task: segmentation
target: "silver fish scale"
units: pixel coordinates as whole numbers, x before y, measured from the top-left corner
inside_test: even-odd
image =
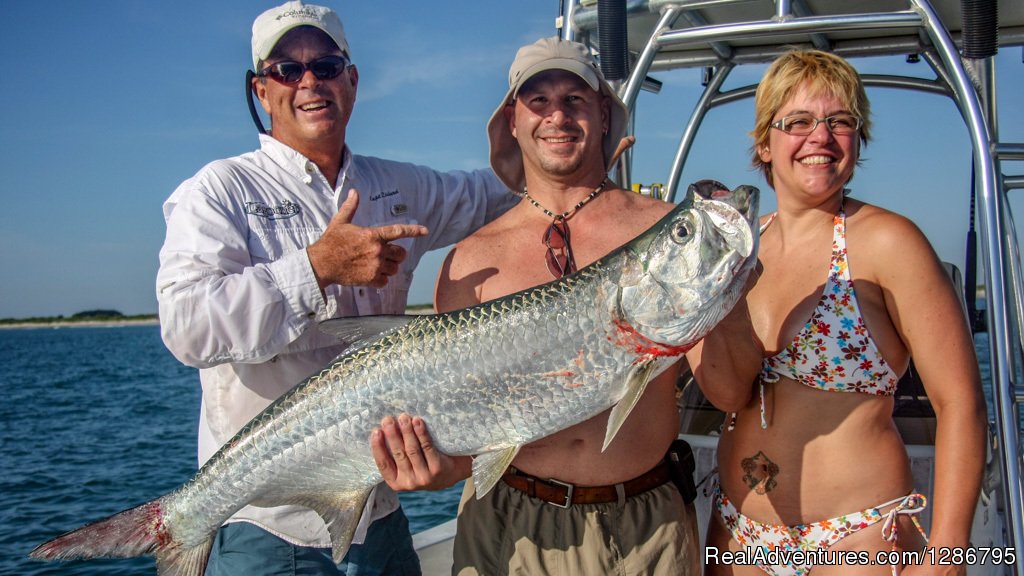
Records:
[[[581,419],[578,399],[590,397],[590,403],[603,403],[577,384],[593,380],[599,354],[593,354],[580,367],[574,364],[576,353],[566,354],[565,342],[581,342],[583,348],[596,349],[593,318],[600,309],[593,297],[592,277],[582,281],[550,285],[547,289],[501,300],[447,317],[453,322],[446,335],[423,347],[423,335],[412,329],[402,335],[416,344],[408,352],[421,358],[413,360],[414,364],[446,367],[450,371],[438,380],[448,382],[441,398],[435,391],[424,390],[420,382],[408,381],[396,388],[413,391],[397,408],[423,416],[433,431],[439,448],[451,454],[470,454],[522,444],[564,428],[566,413]],[[476,424],[465,434],[443,434],[448,430],[466,430],[467,422]],[[482,374],[493,374],[491,381],[482,380]],[[501,322],[502,329],[494,330],[494,322]],[[480,355],[479,350],[494,351],[488,355]],[[477,328],[489,324],[491,329],[481,330]],[[556,314],[557,321],[551,322],[550,314]],[[392,380],[385,385],[395,387],[396,382]],[[555,301],[564,307],[555,309]]]

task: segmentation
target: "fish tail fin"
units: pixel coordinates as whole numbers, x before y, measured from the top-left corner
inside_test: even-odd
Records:
[[[154,554],[160,546],[167,544],[170,537],[163,524],[163,518],[159,499],[118,513],[64,534],[38,546],[30,553],[30,557],[46,560],[66,560],[105,557],[123,558]]]
[[[103,557],[124,558],[156,554],[159,576],[199,576],[203,574],[213,541],[212,536],[200,545],[186,549],[174,541],[165,523],[160,499],[118,513],[59,536],[36,547],[28,556],[43,560],[63,560],[86,559]]]

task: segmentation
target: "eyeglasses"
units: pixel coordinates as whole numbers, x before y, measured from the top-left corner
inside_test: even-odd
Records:
[[[283,84],[295,84],[299,82],[307,70],[311,71],[315,77],[321,80],[326,80],[338,77],[350,65],[350,61],[345,56],[337,55],[328,55],[303,64],[295,61],[283,61],[272,64],[260,71],[257,76],[263,78],[268,76]]]
[[[548,227],[543,237],[543,243],[547,247],[546,260],[547,267],[552,276],[557,279],[573,273],[577,271],[570,242],[568,224],[563,220],[555,220]]]
[[[817,127],[819,123],[824,123],[829,131],[835,135],[848,135],[857,132],[862,125],[862,121],[859,117],[846,113],[842,113],[822,118],[816,118],[810,114],[797,114],[783,117],[769,126],[795,136],[805,136],[811,134]]]

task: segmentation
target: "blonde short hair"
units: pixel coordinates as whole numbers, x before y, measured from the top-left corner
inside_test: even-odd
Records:
[[[771,164],[763,161],[758,152],[768,145],[771,124],[776,114],[801,85],[808,83],[811,95],[830,95],[839,98],[850,112],[862,119],[860,137],[862,144],[866,145],[870,138],[870,104],[859,74],[846,60],[833,54],[817,50],[792,50],[780,56],[769,66],[756,91],[755,100],[755,123],[750,135],[754,141],[752,148],[753,167],[761,169],[769,185],[773,185]]]

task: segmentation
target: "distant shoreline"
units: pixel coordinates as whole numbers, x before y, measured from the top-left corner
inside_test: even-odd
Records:
[[[0,330],[9,329],[59,328],[94,327],[114,327],[159,325],[159,317],[154,317],[98,320],[75,320],[69,319],[45,321],[28,321],[22,322],[0,323]],[[417,315],[430,314],[434,313],[433,306],[429,305],[412,305],[407,309],[406,314]]]
[[[0,330],[7,329],[60,328],[93,327],[119,327],[132,326],[155,325],[159,325],[159,318],[153,318],[114,320],[58,320],[42,322],[17,322],[0,324]]]

